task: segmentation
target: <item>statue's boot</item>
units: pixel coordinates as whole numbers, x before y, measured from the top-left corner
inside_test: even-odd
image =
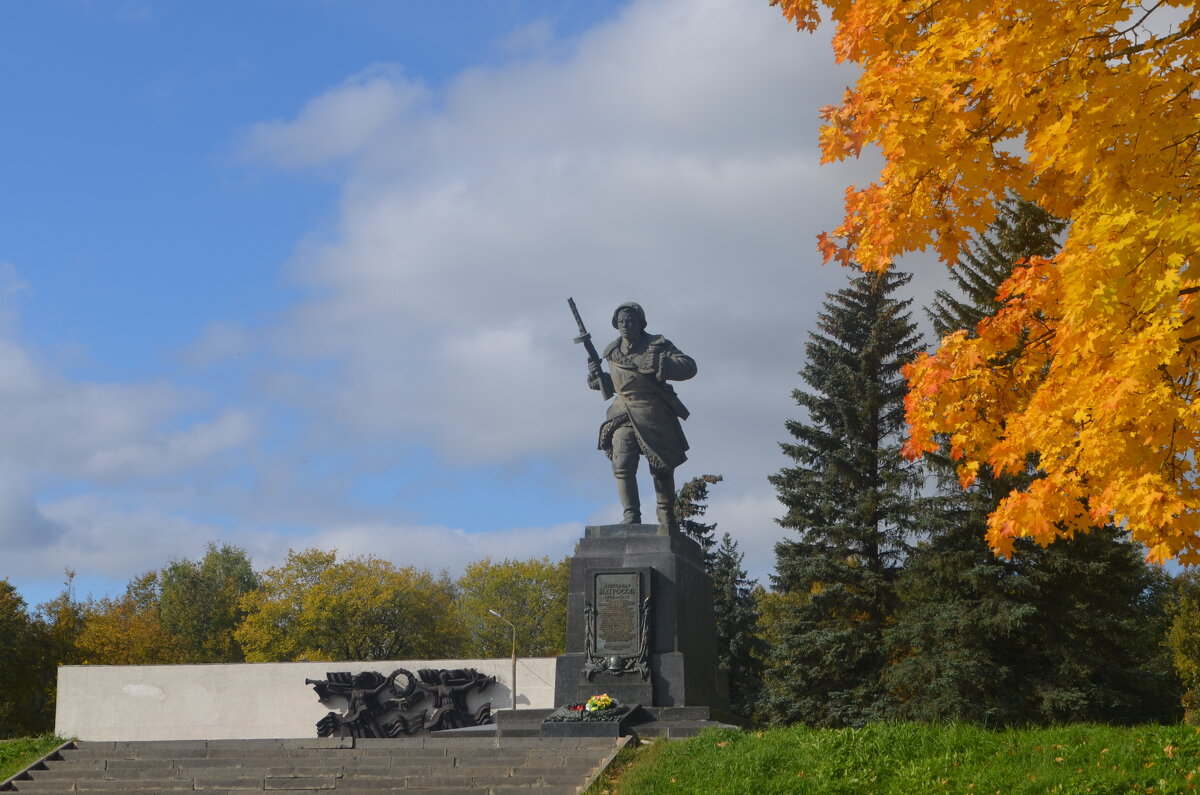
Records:
[[[622,523],[627,524],[641,524],[641,517],[640,502],[637,483],[635,474],[616,474],[618,494],[624,511]]]
[[[673,470],[651,470],[656,493],[657,505],[657,517],[660,524],[673,532],[678,530],[677,520],[675,514],[675,503],[676,497],[674,483]]]

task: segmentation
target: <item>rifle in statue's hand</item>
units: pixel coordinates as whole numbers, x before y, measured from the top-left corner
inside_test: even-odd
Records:
[[[577,323],[580,335],[574,338],[574,342],[584,344],[590,363],[589,369],[595,373],[599,383],[599,388],[606,400],[615,395],[610,375],[604,372],[601,366],[602,362],[591,339],[591,335],[586,329],[575,304],[572,298],[568,298],[568,304]]]

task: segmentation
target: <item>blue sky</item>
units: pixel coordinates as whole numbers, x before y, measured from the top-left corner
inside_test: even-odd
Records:
[[[565,299],[573,295],[600,345],[611,336],[611,309],[628,299],[644,305],[652,332],[665,334],[699,362],[699,376],[678,390],[694,413],[686,428],[693,450],[678,479],[713,471],[727,479],[713,490],[710,517],[737,537],[755,577],[769,573],[780,510],[766,477],[785,463],[778,452],[806,337],[825,292],[842,286],[846,274],[818,263],[814,235],[836,224],[845,185],[870,178],[875,162],[818,166],[818,108],[836,101],[854,74],[834,65],[826,36],[799,34],[765,2],[654,0],[623,2],[94,2],[46,0],[0,5],[0,571],[34,604],[53,596],[72,567],[80,596],[120,592],[130,577],[179,557],[197,558],[210,540],[243,546],[261,568],[279,563],[289,548],[322,547],[453,572],[477,558],[567,555],[586,524],[616,521],[620,515],[606,459],[594,447],[603,405],[584,385],[585,361]],[[922,298],[942,275],[926,266],[912,288]]]
[[[396,64],[438,91],[465,68],[506,61],[506,37],[538,24],[567,39],[616,12],[607,4],[315,2],[205,3],[202,10],[183,2],[50,2],[9,4],[0,13],[0,68],[7,77],[4,93],[5,192],[2,199],[5,257],[36,281],[37,302],[23,319],[29,336],[48,347],[87,348],[70,372],[107,378],[136,378],[165,363],[212,317],[263,318],[289,301],[288,286],[277,273],[299,238],[328,220],[338,192],[335,173],[317,179],[245,169],[237,158],[238,134],[257,120],[289,117],[310,98],[375,64]]]

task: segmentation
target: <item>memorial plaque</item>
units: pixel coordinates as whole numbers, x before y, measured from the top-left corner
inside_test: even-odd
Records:
[[[594,577],[594,603],[596,612],[595,639],[595,652],[602,657],[632,657],[638,655],[640,647],[641,622],[640,618],[642,597],[639,573],[635,571],[618,573],[597,573]]]

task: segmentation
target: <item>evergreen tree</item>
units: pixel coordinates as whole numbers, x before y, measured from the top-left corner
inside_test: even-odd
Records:
[[[706,474],[692,478],[677,491],[675,512],[681,533],[697,542],[705,556],[706,569],[710,569],[712,562],[712,547],[716,544],[715,535],[716,523],[704,523],[697,520],[706,513],[709,486],[721,482],[724,476],[718,475]]]
[[[992,725],[1073,720],[1132,721],[1169,718],[1172,710],[1171,672],[1159,639],[1165,630],[1166,581],[1143,563],[1141,552],[1114,528],[1098,528],[1088,535],[1056,542],[1044,549],[1022,539],[1012,560],[997,559],[983,539],[988,515],[1011,490],[1028,485],[1036,475],[1036,462],[1031,460],[1025,472],[997,476],[984,466],[972,488],[962,491],[947,454],[926,456],[937,474],[941,495],[927,503],[922,530],[928,540],[915,549],[898,584],[902,605],[886,634],[892,665],[885,674],[895,717],[919,720],[965,720]],[[1032,204],[1013,198],[1002,205],[998,219],[951,274],[960,295],[940,290],[927,312],[939,336],[962,328],[971,333],[982,318],[997,311],[996,290],[1022,257],[1054,255],[1064,223]]]
[[[925,310],[939,338],[962,328],[973,334],[980,320],[995,314],[999,307],[996,295],[998,286],[1012,273],[1015,263],[1033,256],[1053,257],[1059,250],[1058,237],[1066,226],[1066,222],[1052,215],[1034,203],[1015,198],[1010,198],[998,205],[998,215],[986,233],[973,240],[959,263],[948,272],[959,295],[946,290],[937,289],[933,303]]]
[[[785,424],[795,441],[780,445],[793,464],[770,478],[788,512],[779,522],[800,536],[776,544],[776,574],[771,578],[777,591],[809,595],[778,629],[779,639],[769,658],[762,713],[774,723],[802,722],[818,726],[860,725],[884,713],[881,675],[887,662],[881,633],[896,608],[895,582],[911,543],[921,470],[900,456],[904,423],[902,366],[914,358],[921,344],[906,301],[893,296],[912,277],[894,271],[855,275],[847,288],[829,294],[806,348],[807,360],[800,375],[811,391],[796,390],[792,395],[808,416]]]
[[[1173,673],[1166,638],[1169,632],[1170,580],[1160,567],[1145,564],[1143,548],[1131,543],[1124,532],[1108,525],[1043,548],[1029,542],[1016,552],[1019,592],[1032,605],[1035,622],[1020,636],[1033,650],[1025,656],[1033,663],[1020,675],[1034,693],[1032,719],[1047,724],[1092,721],[1120,724],[1179,721],[1181,692]]]
[[[724,480],[721,475],[704,474],[691,479],[677,491],[676,512],[682,533],[696,541],[704,553],[706,571],[712,580],[717,642],[718,665],[726,674],[729,682],[731,705],[737,713],[749,716],[753,711],[757,695],[761,688],[763,644],[758,635],[758,608],[754,591],[756,584],[741,567],[743,558],[731,536],[725,532],[719,547],[714,551],[717,524],[697,521],[707,512],[708,487]]]
[[[761,690],[763,661],[765,646],[758,633],[758,607],[755,593],[756,581],[749,580],[747,573],[742,567],[743,557],[729,533],[725,533],[713,556],[709,572],[713,582],[714,604],[718,652],[718,664],[728,677],[731,708],[737,713],[746,716],[752,715]]]

